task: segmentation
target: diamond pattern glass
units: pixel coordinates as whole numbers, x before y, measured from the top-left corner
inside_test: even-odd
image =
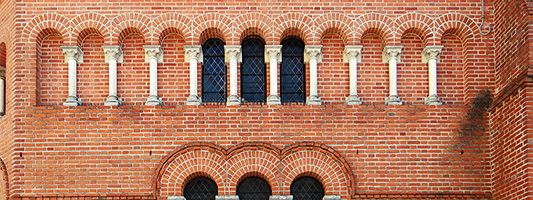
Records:
[[[204,55],[202,70],[202,98],[203,102],[226,102],[227,90],[227,67],[225,63],[224,52],[224,45],[223,41],[217,38],[211,38],[206,41],[202,47]]]
[[[217,186],[215,182],[208,178],[202,177],[194,179],[187,184],[184,191],[184,197],[188,200],[215,200],[215,196],[218,194],[218,190]]]
[[[289,37],[282,41],[282,61],[280,69],[280,94],[282,102],[305,102],[305,67],[303,58],[304,48],[304,44],[299,38],[295,37]]]
[[[239,200],[269,200],[269,198],[271,194],[271,189],[267,182],[260,178],[256,177],[249,177],[240,183],[237,189],[237,195],[239,196]]]
[[[266,66],[264,60],[264,42],[259,38],[253,36],[245,39],[242,45],[242,52],[241,77],[241,95],[243,99],[248,102],[266,102]]]
[[[311,177],[303,177],[296,179],[291,185],[290,190],[290,194],[293,195],[293,200],[322,200],[324,196],[324,190],[322,184],[315,179]]]

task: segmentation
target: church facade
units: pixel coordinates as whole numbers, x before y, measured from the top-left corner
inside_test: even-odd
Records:
[[[311,1],[305,0],[279,1],[188,1],[50,1],[23,1],[1,0],[0,5],[0,113],[0,200],[127,199],[151,200],[214,199],[240,200],[251,199],[295,200],[302,199],[533,199],[533,21],[533,3],[525,0],[407,1]]]

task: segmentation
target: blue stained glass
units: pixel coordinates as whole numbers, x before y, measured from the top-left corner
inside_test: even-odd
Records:
[[[224,52],[224,45],[223,41],[217,38],[211,38],[204,42],[202,49],[204,55],[202,70],[202,102],[226,102],[227,91],[227,67],[225,63]]]
[[[280,96],[282,102],[305,102],[305,65],[303,59],[304,48],[304,44],[299,38],[295,37],[288,37],[282,41],[282,61],[280,69]]]
[[[258,37],[253,36],[246,38],[243,42],[242,47],[242,51],[241,76],[241,95],[244,101],[251,102],[266,102],[266,66],[264,60],[264,42]]]

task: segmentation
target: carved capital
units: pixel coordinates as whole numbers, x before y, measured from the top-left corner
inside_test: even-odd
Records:
[[[191,59],[196,59],[199,63],[203,59],[202,57],[202,53],[201,46],[199,45],[186,45],[185,47],[184,45],[185,55],[185,62],[189,63]]]
[[[122,50],[120,46],[103,46],[103,48],[105,56],[105,62],[108,63],[109,63],[109,59],[115,59],[119,63],[123,62],[123,57]]]
[[[237,62],[241,62],[242,61],[241,52],[241,46],[239,45],[226,45],[224,46],[225,50],[225,58],[226,62],[228,62],[232,59],[237,59]]]
[[[304,60],[307,62],[311,61],[309,60],[312,59],[317,59],[318,62],[321,62],[322,60],[322,55],[321,53],[322,49],[322,45],[308,45],[304,47],[306,48],[305,49]]]
[[[81,49],[77,46],[61,46],[62,50],[63,48],[63,53],[65,56],[65,61],[67,64],[69,59],[73,59],[77,61],[78,63],[82,63],[83,59],[83,53]]]
[[[356,59],[357,63],[361,61],[361,55],[362,45],[355,45],[353,46],[346,46],[343,53],[343,60],[346,64],[347,63],[352,59]]]
[[[279,62],[280,62],[282,58],[281,51],[281,45],[265,45],[265,61],[266,63],[270,62],[271,59],[275,59]]]
[[[382,57],[384,63],[389,63],[387,62],[391,59],[395,59],[398,61],[396,62],[401,62],[401,51],[403,47],[404,46],[386,46],[383,51]]]
[[[145,62],[149,62],[151,58],[152,59],[156,59],[159,62],[163,62],[163,54],[162,49],[160,45],[144,45],[143,47],[145,51]]]
[[[422,62],[424,63],[428,63],[429,60],[433,59],[437,60],[437,63],[440,59],[440,55],[442,51],[443,47],[444,46],[426,46],[422,52]]]

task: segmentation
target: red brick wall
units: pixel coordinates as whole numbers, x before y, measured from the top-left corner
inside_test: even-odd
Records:
[[[12,148],[0,147],[10,171],[12,197],[47,195],[100,195],[115,194],[138,195],[180,195],[184,184],[194,175],[221,172],[226,179],[212,177],[220,185],[218,194],[234,194],[239,179],[250,173],[260,175],[273,185],[273,194],[289,194],[290,180],[307,173],[324,182],[327,194],[340,194],[346,199],[363,199],[382,194],[390,198],[407,194],[426,199],[439,198],[434,194],[442,194],[446,197],[478,195],[482,198],[491,198],[490,143],[488,132],[480,132],[474,137],[461,136],[461,127],[468,119],[468,103],[480,90],[494,88],[492,36],[479,36],[476,25],[480,16],[480,2],[328,2],[312,2],[300,0],[289,2],[219,2],[187,1],[154,3],[131,1],[89,3],[27,2],[19,4],[13,44],[6,47],[17,50],[6,60],[12,69],[8,99],[11,103],[11,113],[1,119],[2,130],[18,138]],[[269,106],[263,104],[235,106],[218,105],[182,106],[189,94],[189,64],[184,61],[183,45],[200,45],[207,35],[220,37],[229,45],[239,45],[241,37],[250,28],[263,37],[267,45],[278,45],[285,35],[298,36],[308,45],[323,45],[323,60],[318,69],[318,91],[324,106],[291,105]],[[83,102],[81,107],[61,107],[67,95],[67,68],[60,45],[79,45],[84,52],[84,62],[78,66],[78,93]],[[439,94],[445,106],[423,106],[423,100],[427,95],[427,64],[421,63],[421,51],[427,45],[443,45],[444,49],[438,66]],[[124,53],[124,62],[118,65],[118,93],[125,105],[120,107],[101,106],[108,94],[108,64],[104,63],[102,45],[121,45]],[[398,69],[399,94],[405,106],[384,106],[384,100],[388,93],[388,65],[382,62],[382,50],[389,45],[404,45],[402,59]],[[344,101],[349,92],[348,63],[342,63],[342,52],[347,45],[363,45],[358,80],[359,94],[365,106],[344,106]],[[158,63],[158,93],[164,103],[163,107],[143,106],[149,93],[149,65],[145,61],[143,45],[162,45],[164,63]],[[188,153],[196,156],[187,167],[198,168],[189,172],[170,161]],[[235,171],[228,172],[200,162],[201,158],[214,158],[209,162],[235,167]],[[321,163],[307,169],[295,163],[299,161]],[[265,163],[290,163],[281,167],[266,167]],[[1,139],[2,144],[9,144],[9,139]],[[215,161],[216,155],[224,159]]]

